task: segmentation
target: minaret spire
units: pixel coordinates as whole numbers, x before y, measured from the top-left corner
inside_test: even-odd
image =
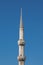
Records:
[[[22,7],[21,10],[20,22],[19,35],[18,46],[19,44],[19,54],[17,58],[18,58],[18,65],[24,65],[25,63],[25,56],[24,49],[25,45],[24,38],[24,30],[22,20]]]
[[[19,34],[19,39],[23,39],[24,37],[24,31],[23,26],[22,15],[22,9],[21,7],[21,12],[20,19],[20,23]]]
[[[21,11],[20,20],[20,28],[24,27],[23,26],[22,15],[22,9],[21,7]]]

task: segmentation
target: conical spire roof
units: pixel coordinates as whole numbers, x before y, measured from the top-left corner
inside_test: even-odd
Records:
[[[22,9],[21,7],[21,11],[20,20],[20,28],[23,28],[22,16]]]

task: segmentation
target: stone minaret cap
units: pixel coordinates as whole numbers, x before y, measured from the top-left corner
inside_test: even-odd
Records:
[[[20,28],[23,28],[22,16],[22,9],[21,7],[21,11],[20,20]]]

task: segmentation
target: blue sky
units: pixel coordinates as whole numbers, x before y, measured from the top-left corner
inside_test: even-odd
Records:
[[[18,36],[19,32],[19,28],[20,18],[20,9],[22,6],[23,13],[23,17],[24,31],[24,38],[26,43],[24,44],[26,44],[25,47],[25,52],[26,60],[25,65],[27,64],[28,65],[43,65],[43,0],[0,0],[0,65],[18,65],[17,57],[18,55],[18,43],[17,42],[19,38],[19,34]]]

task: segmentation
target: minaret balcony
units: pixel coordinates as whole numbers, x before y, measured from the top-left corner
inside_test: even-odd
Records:
[[[19,56],[16,58],[20,61],[25,61],[26,57],[24,56]]]
[[[20,45],[24,46],[25,44],[24,40],[20,39],[18,42],[18,45]]]

